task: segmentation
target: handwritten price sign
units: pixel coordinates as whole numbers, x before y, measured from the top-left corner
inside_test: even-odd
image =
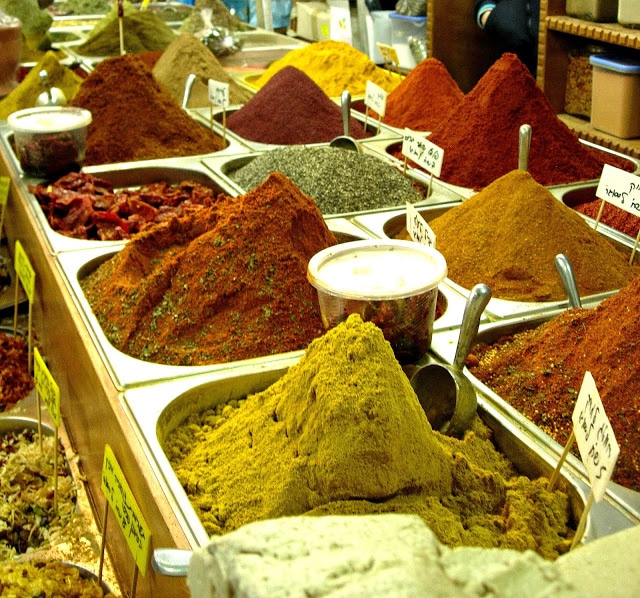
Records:
[[[365,93],[365,105],[376,112],[382,117],[384,117],[386,111],[387,93],[386,91],[369,80],[367,79]]]
[[[640,177],[609,165],[605,163],[603,170],[596,192],[597,197],[626,211],[640,217]]]
[[[377,48],[385,63],[389,63],[397,67],[400,63],[396,49],[389,45],[383,44],[377,41],[376,44]]]
[[[107,444],[105,448],[102,473],[101,488],[109,504],[113,510],[139,570],[144,576],[146,572],[150,546],[151,534],[122,471],[112,451],[111,447]]]
[[[0,176],[0,207],[4,207],[6,205],[8,198],[10,186],[10,177]]]
[[[34,376],[36,389],[40,397],[52,418],[56,426],[60,427],[60,391],[58,386],[48,369],[37,347],[34,347]]]
[[[226,109],[229,105],[229,84],[209,79],[208,82],[208,93],[209,101],[213,104],[218,105]]]
[[[14,268],[19,279],[22,284],[26,294],[30,303],[33,304],[35,292],[35,272],[19,240],[15,242],[15,259]]]
[[[406,206],[407,214],[406,224],[408,233],[413,241],[435,248],[436,246],[436,236],[434,232],[412,203],[407,202]]]
[[[431,142],[421,135],[406,129],[403,136],[402,154],[432,174],[436,177],[440,176],[444,154],[444,150]]]
[[[595,384],[594,380],[590,372],[586,372],[572,416],[575,437],[592,486],[592,491],[595,499],[598,503],[604,495],[608,483],[612,475],[620,450]]]

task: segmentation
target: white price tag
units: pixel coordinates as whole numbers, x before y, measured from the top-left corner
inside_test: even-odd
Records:
[[[229,105],[229,84],[209,79],[208,82],[208,95],[210,103],[221,106],[226,109]]]
[[[640,217],[640,177],[605,163],[596,192],[597,197],[626,211]]]
[[[573,429],[582,459],[586,467],[595,500],[599,502],[604,495],[608,483],[612,475],[619,453],[619,447],[602,403],[593,378],[590,372],[586,372],[583,381],[572,416]]]
[[[427,139],[422,135],[414,132],[406,128],[403,135],[402,154],[432,174],[436,177],[440,176],[444,154],[444,150]]]
[[[387,93],[386,91],[371,81],[367,79],[365,93],[365,105],[376,112],[382,117],[384,117],[386,109]]]
[[[436,236],[434,232],[430,227],[426,221],[420,214],[413,204],[407,202],[406,207],[407,212],[406,223],[407,230],[412,240],[419,243],[435,248],[436,246]]]

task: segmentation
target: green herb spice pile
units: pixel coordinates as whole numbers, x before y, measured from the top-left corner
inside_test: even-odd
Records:
[[[303,349],[324,331],[315,289],[306,280],[308,260],[320,250],[337,243],[312,199],[302,193],[295,184],[280,173],[275,173],[250,193],[234,198],[221,195],[212,207],[194,207],[183,215],[150,227],[131,238],[127,246],[81,282],[88,301],[110,342],[121,351],[143,360],[172,365],[199,365],[240,360]]]

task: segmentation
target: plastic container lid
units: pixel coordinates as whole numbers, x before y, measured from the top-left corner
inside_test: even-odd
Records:
[[[52,106],[45,106],[16,111],[8,116],[7,121],[13,130],[30,133],[52,133],[73,130],[89,125],[92,120],[91,112],[83,108]]]
[[[317,290],[348,299],[383,300],[404,298],[427,292],[435,287],[447,277],[447,267],[445,259],[436,249],[411,241],[395,240],[384,241],[376,240],[364,240],[344,243],[324,249],[313,256],[308,264],[308,280]]]
[[[411,16],[400,13],[393,11],[389,16],[390,18],[407,20],[412,21],[418,23],[427,21],[427,16]]]
[[[594,54],[589,57],[590,62],[592,65],[623,74],[640,74],[640,63],[623,57],[608,55]]]

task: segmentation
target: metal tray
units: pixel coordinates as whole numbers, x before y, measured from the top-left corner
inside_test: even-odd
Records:
[[[200,161],[189,158],[175,158],[161,161],[144,161],[86,167],[83,171],[107,180],[113,184],[115,189],[133,189],[145,184],[165,181],[175,185],[189,179],[212,189],[216,192],[236,196],[236,190],[217,178],[210,170],[204,167]],[[59,252],[109,246],[119,246],[127,242],[126,240],[116,240],[108,241],[77,239],[63,235],[52,228],[36,198],[28,189],[28,184],[38,184],[43,181],[22,176],[15,183],[21,187],[25,198],[28,198],[28,204],[44,235],[50,253],[55,254]]]
[[[568,307],[568,300],[543,302],[525,302],[501,299],[492,297],[485,311],[490,320],[499,320]],[[373,237],[380,238],[391,238],[400,231],[406,220],[406,210],[401,210],[390,211],[358,216],[354,218],[355,222],[370,232]],[[419,213],[428,221],[441,215],[456,205],[438,205],[426,207],[420,207]],[[599,227],[598,231],[615,245],[621,248],[627,248],[634,242],[629,237],[625,240],[626,235],[615,235]],[[617,293],[617,289],[588,296],[581,297],[582,304],[588,307],[597,304],[607,297]],[[469,290],[447,277],[446,284],[466,298],[469,294]],[[640,256],[636,255],[634,262],[640,263]]]
[[[286,364],[273,364],[272,368],[251,371],[241,374],[228,371],[220,375],[206,375],[127,390],[122,397],[122,401],[152,467],[175,510],[176,517],[193,548],[206,544],[209,538],[161,447],[164,438],[190,415],[209,407],[265,389],[279,379],[294,362]],[[483,402],[478,411],[484,422],[493,430],[497,446],[514,464],[521,473],[530,477],[551,476],[555,463],[524,429],[515,426],[490,404]],[[583,543],[632,526],[633,522],[605,501],[594,504],[589,515]],[[586,485],[563,470],[560,484],[568,492],[576,525],[582,513],[588,492]]]
[[[241,50],[231,55],[219,58],[220,64],[224,67],[236,68],[241,67],[266,68],[273,62],[280,59],[292,50],[307,46],[308,42],[275,32],[257,28],[251,31],[240,31],[233,33],[242,43]],[[256,88],[247,86],[239,79],[240,84],[251,91],[255,92]]]
[[[544,451],[549,454],[554,462],[558,461],[563,451],[563,447],[514,408],[505,400],[475,377],[465,367],[465,373],[471,380],[479,395],[479,401],[489,404],[517,427],[525,430]],[[510,335],[537,327],[559,315],[564,310],[556,310],[548,313],[522,317],[514,320],[493,323],[481,324],[475,343],[490,343],[505,335]],[[640,523],[640,494],[610,481],[607,491],[607,500],[613,503],[622,514],[636,523]],[[433,337],[431,350],[443,361],[452,364],[457,344],[458,331],[448,331]],[[585,484],[589,485],[588,475],[582,461],[572,454],[568,454],[564,467]]]
[[[233,156],[221,156],[202,159],[203,164],[212,170],[222,180],[228,185],[236,189],[239,194],[248,192],[230,178],[232,173],[249,163],[264,152],[252,152]],[[408,172],[407,176],[426,192],[430,188],[429,197],[413,204],[417,206],[428,206],[440,204],[447,204],[452,206],[462,201],[460,196],[436,182],[431,184],[428,179],[416,172]],[[392,212],[397,213],[398,207],[391,207],[374,210],[353,212],[348,212],[332,215],[325,214],[325,219],[335,215],[344,218],[351,218],[365,214],[388,214]],[[362,227],[369,232],[369,236],[384,238],[378,231],[369,229],[366,225]],[[326,147],[326,144],[313,146],[309,145],[299,147]],[[358,218],[353,220],[360,227],[362,219]]]

